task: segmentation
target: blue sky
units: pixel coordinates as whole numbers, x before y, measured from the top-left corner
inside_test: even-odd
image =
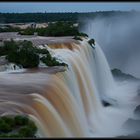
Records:
[[[16,12],[20,13],[27,12],[63,12],[79,12],[104,11],[116,10],[127,11],[134,9],[135,10],[140,11],[140,2],[126,2],[128,3],[112,2],[113,3],[109,2],[104,3],[102,2],[66,2],[0,2],[0,12]]]

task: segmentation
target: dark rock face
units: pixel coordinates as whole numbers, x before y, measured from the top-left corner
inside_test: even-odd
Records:
[[[125,122],[124,127],[131,127],[129,128],[140,130],[140,120],[136,120],[129,118],[131,119],[129,119]]]
[[[138,119],[136,120],[131,118],[129,119],[124,123],[123,127],[128,129],[132,132],[131,133],[125,136],[120,136],[116,138],[132,138],[139,139],[140,137],[140,120]],[[139,114],[140,112],[140,106],[138,106]]]
[[[127,80],[129,79],[132,80],[140,80],[135,77],[129,74],[124,73],[120,70],[116,68],[114,69],[111,70],[111,71],[114,77],[120,78],[122,80],[128,79]]]
[[[140,96],[140,86],[139,89],[137,91],[137,95]]]
[[[131,132],[131,133],[126,136],[121,136],[118,138],[140,138],[140,120],[129,119],[124,123],[124,127],[128,128]]]
[[[128,129],[132,132],[131,133],[125,136],[120,136],[116,138],[132,138],[139,139],[140,137],[140,105],[139,105],[135,108],[134,113],[138,118],[136,119],[129,118],[124,124],[123,127]]]
[[[135,114],[140,117],[140,105],[138,105],[134,111]]]
[[[130,134],[126,135],[124,135],[116,137],[117,138],[130,138],[139,139],[140,137],[140,120],[137,119],[137,120],[130,118],[124,123],[123,127],[130,130]]]
[[[126,138],[132,138],[139,139],[140,137],[140,131],[136,131],[135,133],[130,134],[126,136],[120,136],[116,138],[123,138],[121,139]]]
[[[109,102],[102,100],[102,103],[104,107],[112,106],[111,105]]]
[[[106,96],[104,95],[102,95],[101,98],[102,105],[105,107],[112,106],[117,106],[118,105],[117,100],[114,99]]]

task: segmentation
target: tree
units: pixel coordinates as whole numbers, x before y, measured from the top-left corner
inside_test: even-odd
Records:
[[[27,117],[19,115],[18,115],[14,117],[15,124],[18,125],[27,125],[29,121],[29,119]]]
[[[37,131],[37,127],[36,127],[35,123],[26,116],[22,115],[17,115],[15,116],[4,116],[0,117],[0,138],[21,138],[36,137],[35,135]]]
[[[39,63],[39,55],[35,52],[35,48],[33,47],[32,42],[28,41],[24,41],[19,43],[14,42],[14,44],[12,40],[12,44],[11,42],[6,43],[6,45],[4,47],[6,51],[7,57],[6,57],[10,63],[11,62],[16,63],[18,65],[22,65],[24,69],[25,68],[30,68],[37,67]]]
[[[25,41],[16,42],[12,40],[4,43],[4,46],[1,46],[0,49],[3,52],[0,52],[1,55],[6,55],[6,59],[10,62],[23,67],[24,68],[33,68],[38,67],[40,60],[48,66],[66,66],[65,63],[61,63],[56,60],[56,58],[52,57],[50,53],[47,49],[40,49],[33,46],[32,42],[24,40]],[[43,54],[44,56],[40,58],[40,54]]]

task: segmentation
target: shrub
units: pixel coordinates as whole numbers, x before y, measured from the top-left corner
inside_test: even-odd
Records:
[[[80,32],[79,34],[78,32],[78,35],[83,37],[87,37],[89,36],[85,33]]]
[[[35,137],[36,131],[37,133],[37,128],[33,121],[29,120],[28,117],[19,115],[18,115],[14,117],[6,116],[4,116],[0,118],[0,138],[22,138],[31,137]]]
[[[90,39],[88,42],[91,46],[94,45],[95,45],[95,40],[94,39]]]
[[[11,137],[7,134],[0,134],[0,138],[8,138]]]
[[[6,133],[11,131],[12,129],[12,127],[10,125],[3,121],[4,122],[0,123],[0,131]]]
[[[37,131],[37,128],[33,121],[29,121],[28,123],[28,127],[31,128],[34,133]]]
[[[37,67],[39,63],[39,56],[34,52],[30,50],[27,49],[29,48],[24,48],[22,49],[21,49],[17,56],[19,56],[19,61],[18,59],[19,63],[20,64],[24,67],[22,68],[30,68]]]
[[[27,117],[19,115],[18,115],[14,117],[15,123],[17,125],[27,125],[29,121],[29,119]]]
[[[16,27],[8,27],[6,28],[0,28],[0,32],[19,32],[20,30],[20,28]]]
[[[41,54],[49,54],[49,51],[46,49],[40,49],[36,48],[36,53]]]
[[[69,36],[80,35],[77,27],[73,26],[73,22],[67,22],[60,21],[53,23],[49,23],[48,27],[46,28],[36,28],[38,29],[28,28],[23,30],[19,32],[19,34],[24,35],[32,35],[36,32],[38,35],[43,36]],[[84,33],[83,35],[85,35]]]
[[[69,66],[67,64],[63,63],[60,62],[56,60],[57,59],[53,57],[52,58],[50,54],[47,55],[40,58],[40,60],[48,66]]]
[[[15,63],[15,64],[23,67],[24,68],[31,68],[38,67],[40,60],[48,66],[66,66],[66,64],[58,62],[56,59],[51,56],[50,52],[46,49],[41,49],[34,47],[33,46],[32,42],[24,40],[25,41],[20,42],[16,42],[12,40],[4,43],[4,46],[0,47],[0,50],[2,50],[2,53],[0,52],[1,55],[6,55],[6,59],[10,62]],[[46,55],[40,58],[40,54]]]
[[[20,31],[19,32],[20,35],[34,35],[34,31],[35,32],[33,28],[32,28],[29,27],[25,29]]]
[[[9,62],[16,63],[18,65],[22,65],[24,69],[25,68],[28,68],[37,67],[39,63],[39,57],[37,53],[36,55],[35,49],[32,44],[33,43],[29,41],[25,41],[18,43],[17,43],[13,41],[8,41],[10,42],[6,42],[4,45],[4,49],[7,55],[7,57],[5,58],[7,58]]]
[[[33,137],[34,136],[34,132],[30,127],[26,126],[22,127],[19,131],[19,135],[23,136],[24,137]]]
[[[6,123],[9,125],[11,126],[9,127],[13,127],[15,123],[15,122],[14,118],[6,116],[2,116],[1,119]]]

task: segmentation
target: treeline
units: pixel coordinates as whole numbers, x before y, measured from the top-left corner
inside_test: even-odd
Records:
[[[21,29],[17,27],[10,27],[10,26],[6,28],[1,28],[0,26],[0,33],[5,32],[19,32]]]
[[[78,12],[72,13],[0,13],[0,23],[20,23],[31,22],[35,22],[39,23],[46,22],[63,21],[71,21],[75,22],[78,21],[79,18],[84,17],[92,16],[93,18],[97,16],[107,16],[105,17],[113,15],[115,15],[113,16],[121,14],[122,15],[127,15],[140,14],[140,12],[138,12],[133,10],[131,11],[126,11],[128,12],[120,11],[100,11],[96,12],[80,13],[76,13]]]
[[[0,23],[18,23],[33,22],[41,23],[43,22],[47,22],[62,21],[77,21],[78,15],[78,13],[0,13]]]

